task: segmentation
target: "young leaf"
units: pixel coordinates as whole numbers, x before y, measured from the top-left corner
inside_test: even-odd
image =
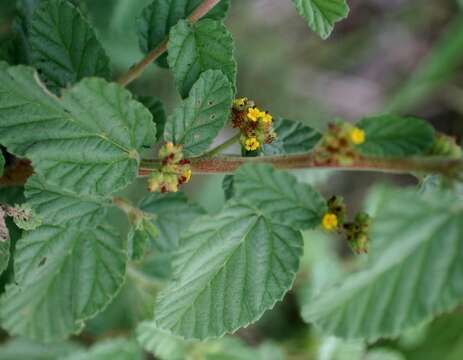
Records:
[[[252,164],[240,167],[234,177],[234,185],[235,197],[239,199],[255,206],[273,221],[293,227],[297,229],[308,229],[319,225],[324,214],[327,210],[326,202],[320,194],[313,189],[310,185],[298,183],[296,179],[287,172],[274,170],[270,165],[265,165],[261,164],[257,165]]]
[[[35,11],[32,17],[30,32],[30,40],[32,63],[39,71],[43,80],[52,91],[58,93],[60,88],[67,88],[85,77],[96,76],[106,78],[110,77],[109,59],[98,41],[92,28],[77,8],[66,0],[44,0]]]
[[[391,157],[400,157],[418,155],[424,155],[432,146],[434,142],[434,130],[432,126],[426,122],[420,119],[408,117],[404,118],[391,115],[380,116],[362,119],[356,125],[365,131],[365,142],[357,147],[364,156]]]
[[[155,240],[154,245],[157,251],[166,252],[170,252],[176,250],[179,244],[181,233],[188,228],[193,221],[200,216],[206,213],[198,204],[189,203],[187,198],[182,192],[177,193],[163,194],[154,193],[149,195],[140,202],[139,208],[145,212],[156,215],[151,222],[159,229],[159,235]]]
[[[347,17],[349,10],[346,0],[292,0],[299,14],[305,19],[312,30],[320,35],[320,38],[327,39],[333,30],[335,23]]]
[[[292,285],[302,252],[302,239],[300,233],[286,226],[274,223],[271,218],[264,217],[260,211],[248,205],[232,202],[225,207],[221,213],[213,217],[203,217],[194,222],[182,237],[181,245],[174,261],[174,280],[159,294],[156,306],[155,320],[160,328],[186,338],[203,339],[213,337],[219,337],[228,332],[232,332],[260,318],[265,311],[273,307],[276,302],[280,300]]]
[[[371,234],[372,246],[372,257],[365,269],[346,278],[339,284],[324,292],[303,308],[303,316],[308,321],[314,322],[323,332],[346,338],[363,338],[371,342],[380,337],[393,337],[404,331],[420,324],[443,312],[451,310],[458,305],[463,297],[463,208],[461,203],[456,203],[452,194],[438,192],[423,196],[414,191],[401,191],[395,190],[389,192],[379,207]]]
[[[25,189],[25,193],[27,201],[42,218],[45,224],[58,225],[77,226],[81,228],[98,226],[106,218],[106,207],[110,205],[109,200],[94,194],[84,195],[66,189],[61,186],[52,185],[47,183],[46,180],[36,175],[30,178],[27,183]]]
[[[62,228],[46,225],[25,235],[16,245],[15,262],[15,283],[10,285],[1,300],[0,315],[3,327],[12,334],[25,336],[43,341],[48,341],[62,339],[82,328],[84,320],[92,317],[106,306],[114,297],[123,283],[127,258],[124,245],[113,231],[101,227],[89,230],[80,230],[75,227]]]
[[[183,98],[187,97],[190,90],[201,74],[205,71],[210,70],[221,70],[227,77],[231,84],[235,87],[237,66],[233,56],[233,40],[230,34],[222,22],[209,19],[205,19],[191,26],[187,21],[183,20],[171,29],[169,38],[168,49],[169,53],[168,60],[169,66],[173,73],[176,81],[177,88]]]
[[[229,119],[233,98],[232,86],[224,74],[217,70],[208,70],[202,74],[191,90],[188,98],[180,105],[168,119],[165,128],[165,140],[178,144],[182,144],[184,155],[188,157],[200,155],[209,147],[214,139]]]
[[[178,23],[179,20],[187,18],[201,4],[202,0],[154,0],[151,4],[144,9],[142,14],[138,21],[138,31],[141,50],[146,54],[161,44],[168,36],[171,28]],[[209,19],[220,20],[224,19],[229,7],[230,0],[222,0],[204,17]],[[163,67],[167,67],[167,55],[163,54],[156,62]]]
[[[321,138],[321,134],[316,130],[299,122],[297,122],[285,119],[279,119],[274,121],[274,129],[277,135],[277,139],[273,143],[263,145],[263,153],[266,155],[282,155],[286,154],[308,152],[318,143]]]
[[[9,152],[31,159],[36,173],[46,178],[47,182],[80,193],[110,194],[122,189],[132,181],[137,175],[139,152],[143,145],[154,142],[156,130],[150,112],[139,103],[133,100],[129,92],[118,85],[108,83],[101,79],[92,78],[84,80],[71,89],[65,91],[61,100],[46,93],[34,74],[33,69],[21,66],[9,67],[4,63],[0,63],[0,91],[3,95],[0,99],[0,142],[8,147]]]

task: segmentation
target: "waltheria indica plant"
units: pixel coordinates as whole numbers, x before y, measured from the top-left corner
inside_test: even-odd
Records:
[[[18,17],[14,23],[15,35],[3,48],[0,66],[0,144],[5,148],[1,158],[0,269],[3,273],[0,309],[1,327],[12,336],[55,344],[81,332],[89,321],[111,304],[124,286],[141,292],[133,302],[147,297],[151,301],[134,334],[85,350],[66,353],[65,359],[142,358],[144,349],[162,359],[254,359],[285,358],[277,348],[264,355],[262,348],[251,348],[229,335],[256,322],[292,289],[303,253],[302,231],[313,230],[336,234],[352,249],[352,257],[367,257],[353,272],[344,274],[333,284],[321,287],[299,301],[302,318],[322,334],[374,343],[378,339],[395,337],[457,307],[463,299],[463,204],[454,191],[462,179],[461,150],[453,138],[437,132],[423,119],[384,114],[353,121],[334,120],[323,133],[267,111],[272,105],[256,103],[252,94],[237,94],[234,42],[223,21],[231,0],[155,0],[139,13],[138,29],[141,48],[147,56],[115,81],[109,59],[77,0],[18,1]],[[326,198],[310,185],[298,181],[287,171],[314,168],[345,170],[385,171],[414,174],[422,186],[417,189],[383,189],[371,211],[353,213],[339,195]],[[167,117],[160,100],[132,93],[126,88],[154,63],[170,69],[182,100]],[[296,9],[316,34],[327,39],[336,23],[349,15],[346,0],[293,0]],[[223,173],[226,205],[213,215],[183,195],[181,188],[198,174]],[[107,219],[110,208],[121,210],[130,225],[129,233]],[[144,197],[138,204],[121,192],[138,179],[135,188],[143,187]],[[161,256],[164,278],[155,278],[150,271]],[[217,145],[218,134],[226,127],[231,137]],[[223,155],[234,144],[241,146],[240,155]]]

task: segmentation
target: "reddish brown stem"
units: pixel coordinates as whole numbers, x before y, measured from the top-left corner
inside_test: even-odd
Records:
[[[167,49],[168,38],[167,38],[149,53],[148,55],[135,65],[126,73],[119,78],[118,83],[123,86],[126,86],[142,75],[146,68],[163,54]],[[204,0],[193,12],[187,19],[190,23],[194,23],[203,17],[216,5],[221,1],[219,0]]]
[[[211,158],[196,158],[190,159],[193,172],[205,174],[218,173],[232,173],[239,167],[244,164],[249,163],[253,164],[262,163],[270,164],[279,169],[325,169],[359,171],[374,171],[398,173],[412,173],[416,172],[435,173],[453,177],[463,169],[463,162],[460,160],[444,158],[424,158],[392,159],[360,158],[351,162],[350,164],[340,164],[334,161],[325,161],[321,162],[314,154],[296,154],[298,155],[259,157],[232,157],[234,156]],[[140,176],[146,176],[151,171],[149,167],[140,167]]]

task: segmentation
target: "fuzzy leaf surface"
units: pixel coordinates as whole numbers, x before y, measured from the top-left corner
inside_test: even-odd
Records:
[[[0,315],[3,327],[12,334],[24,336],[42,341],[49,341],[62,339],[81,329],[84,321],[104,309],[117,293],[123,282],[127,258],[124,245],[113,231],[101,227],[82,231],[75,227],[63,228],[45,225],[23,236],[16,245],[15,262],[15,283],[9,285],[1,300]]]
[[[208,70],[201,75],[191,90],[189,96],[174,112],[168,119],[165,128],[164,140],[178,144],[183,144],[183,153],[187,157],[200,155],[206,151],[220,131],[229,119],[233,97],[232,86],[226,77],[221,71],[215,70]]]
[[[357,147],[364,156],[391,157],[398,157],[418,155],[424,155],[432,146],[434,142],[434,130],[432,126],[423,120],[409,117],[405,118],[389,115],[377,116],[379,117],[366,118],[357,123],[357,126],[365,131],[365,142]]]
[[[254,165],[245,165],[239,168],[234,177],[233,189],[236,197],[255,206],[273,221],[293,227],[297,229],[306,229],[313,228],[320,224],[322,218],[327,209],[326,202],[321,195],[308,184],[303,184],[298,182],[295,177],[284,171],[278,171],[273,169],[270,165],[258,164]]]
[[[168,47],[169,54],[168,59],[169,66],[173,73],[176,81],[177,88],[183,98],[187,97],[190,90],[201,74],[208,70],[221,70],[227,77],[231,84],[235,87],[237,67],[236,61],[234,60],[233,53],[234,46],[232,37],[222,22],[209,19],[204,19],[195,24],[191,25],[185,20],[181,20],[177,25],[172,28],[170,33]]]
[[[102,223],[106,216],[106,209],[110,204],[108,200],[95,194],[84,195],[71,191],[67,190],[62,187],[48,184],[46,180],[37,176],[33,176],[27,181],[25,189],[25,193],[27,201],[42,218],[45,224],[58,225],[77,226],[83,228],[96,226]]]
[[[155,0],[144,9],[141,16],[138,20],[138,30],[140,46],[144,53],[148,53],[162,43],[167,37],[172,27],[176,25],[180,20],[185,19],[201,4],[202,0]],[[222,0],[204,17],[209,19],[220,20],[225,18],[230,4],[230,0]],[[163,54],[156,62],[163,67],[168,67],[167,60],[167,55]]]
[[[349,10],[346,0],[292,0],[299,14],[304,18],[311,29],[315,32],[323,39],[328,38],[333,30],[335,23],[347,17]]]
[[[417,192],[390,190],[378,208],[371,235],[372,249],[372,257],[364,269],[347,277],[338,285],[326,290],[313,300],[307,303],[303,310],[303,315],[306,320],[312,322],[325,333],[346,338],[363,338],[370,342],[381,337],[393,337],[430,319],[438,314],[455,308],[463,298],[463,210],[461,203],[455,202],[451,194],[438,192],[422,196]]]
[[[85,79],[74,87],[64,92],[63,97],[59,99],[45,92],[33,69],[21,66],[9,67],[4,62],[0,64],[0,142],[8,147],[9,151],[17,155],[31,159],[36,173],[47,179],[48,183],[81,193],[110,194],[122,189],[135,179],[137,173],[139,153],[143,145],[154,142],[156,131],[150,112],[141,104],[133,100],[129,92],[116,84],[111,84],[102,79],[93,78]]]
[[[139,205],[139,208],[145,212],[156,215],[152,222],[159,230],[159,234],[155,241],[154,245],[157,250],[163,252],[170,252],[176,250],[179,244],[181,233],[186,230],[193,221],[200,216],[206,213],[199,205],[189,202],[184,193],[171,193],[167,194],[153,193],[144,198]]]
[[[274,129],[277,135],[277,139],[273,143],[263,145],[263,153],[266,155],[282,155],[286,154],[307,152],[314,148],[321,138],[321,134],[316,130],[299,122],[292,121],[287,119],[279,119],[274,121]]]
[[[156,306],[155,320],[160,328],[188,339],[202,339],[221,336],[257,320],[267,310],[273,307],[284,295],[292,285],[302,252],[302,238],[300,233],[286,226],[274,223],[255,208],[232,201],[216,217],[205,216],[195,221],[182,237],[181,244],[174,261],[174,273],[172,282],[159,294]]]
[[[42,2],[33,14],[30,26],[30,40],[32,63],[39,71],[43,80],[52,91],[58,92],[60,88],[65,88],[86,77],[96,76],[106,78],[110,77],[109,59],[95,35],[93,29],[77,8],[68,1],[60,0],[47,0]]]

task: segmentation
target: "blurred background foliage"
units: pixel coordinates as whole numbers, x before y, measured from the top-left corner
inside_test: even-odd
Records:
[[[428,120],[439,130],[457,137],[460,143],[463,127],[463,0],[348,0],[351,10],[349,18],[338,25],[331,39],[323,41],[310,31],[288,0],[233,0],[227,23],[235,38],[238,67],[238,94],[254,99],[260,106],[273,114],[300,121],[322,130],[335,118],[356,121],[363,116],[387,112],[418,116]],[[298,302],[343,276],[344,272],[356,266],[356,261],[349,256],[345,246],[337,239],[318,232],[307,232],[305,236],[307,244],[303,263],[293,291],[258,323],[235,335],[252,347],[276,344],[281,348],[262,358],[339,360],[374,359],[450,360],[463,359],[463,311],[443,316],[394,340],[385,340],[372,344],[323,337],[300,319]],[[169,274],[169,260],[160,256],[129,268],[127,284],[112,305],[103,313],[88,323],[84,331],[70,343],[48,346],[32,343],[22,339],[9,339],[6,333],[1,334],[0,360],[35,359],[56,359],[79,348],[102,340],[121,336],[132,338],[137,323],[151,317],[155,295]],[[75,0],[97,30],[98,35],[112,61],[114,78],[142,57],[135,30],[137,15],[151,0]],[[317,170],[295,173],[301,180],[313,183],[327,195],[336,194],[344,196],[351,210],[360,210],[371,183],[378,182],[415,185],[412,177],[362,173],[337,173]],[[138,95],[155,95],[164,101],[168,114],[179,100],[170,72],[154,66],[130,88]],[[185,190],[189,197],[197,201],[210,213],[223,206],[222,176],[196,176]],[[0,0],[0,43],[9,38],[12,30],[16,1]],[[145,182],[139,181],[124,194],[137,202],[145,193]],[[127,344],[121,344],[128,354],[124,359],[133,358]],[[122,215],[114,213],[118,223],[125,224]],[[232,355],[216,359],[249,359]],[[369,207],[374,207],[376,192],[370,199]],[[22,0],[25,5],[35,0]],[[225,130],[222,140],[228,136]]]

